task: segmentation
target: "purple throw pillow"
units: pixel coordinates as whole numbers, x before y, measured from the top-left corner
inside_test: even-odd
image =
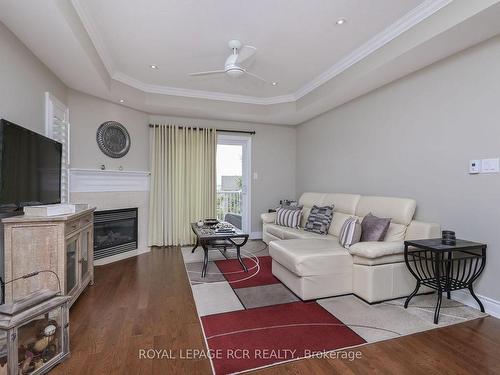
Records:
[[[362,232],[361,235],[361,242],[372,241],[383,241],[388,230],[392,218],[380,218],[373,215],[370,213],[365,216],[361,223]]]

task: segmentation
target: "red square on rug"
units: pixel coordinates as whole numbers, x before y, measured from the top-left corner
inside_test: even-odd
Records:
[[[273,276],[271,268],[272,260],[271,256],[261,256],[263,257],[251,258],[244,258],[243,260],[249,272],[244,272],[241,265],[237,259],[232,259],[215,261],[217,266],[231,286],[234,289],[258,286],[281,283],[277,278]]]
[[[296,302],[284,304],[225,313],[201,317],[209,348],[212,352],[214,366],[216,374],[225,374],[237,372],[291,360],[311,355],[315,352],[322,352],[349,347],[365,343],[362,338],[315,302]]]

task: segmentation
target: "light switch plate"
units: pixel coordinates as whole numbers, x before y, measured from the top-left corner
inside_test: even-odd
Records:
[[[498,173],[499,171],[499,158],[493,158],[491,159],[483,159],[481,163],[481,173]]]
[[[476,174],[480,173],[481,169],[481,160],[470,160],[469,163],[469,173],[472,174]]]

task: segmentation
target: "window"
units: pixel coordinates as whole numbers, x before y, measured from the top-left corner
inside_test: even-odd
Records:
[[[70,134],[69,109],[60,101],[48,92],[45,92],[45,106],[46,110],[45,129],[46,136],[55,140],[62,144],[61,176],[61,203],[69,203],[69,177],[70,155]]]

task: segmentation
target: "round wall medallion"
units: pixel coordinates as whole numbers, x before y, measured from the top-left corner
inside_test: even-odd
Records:
[[[96,138],[99,147],[103,153],[112,158],[120,158],[127,154],[130,148],[130,137],[128,132],[122,124],[114,121],[108,121],[102,124],[101,124],[97,131]]]

